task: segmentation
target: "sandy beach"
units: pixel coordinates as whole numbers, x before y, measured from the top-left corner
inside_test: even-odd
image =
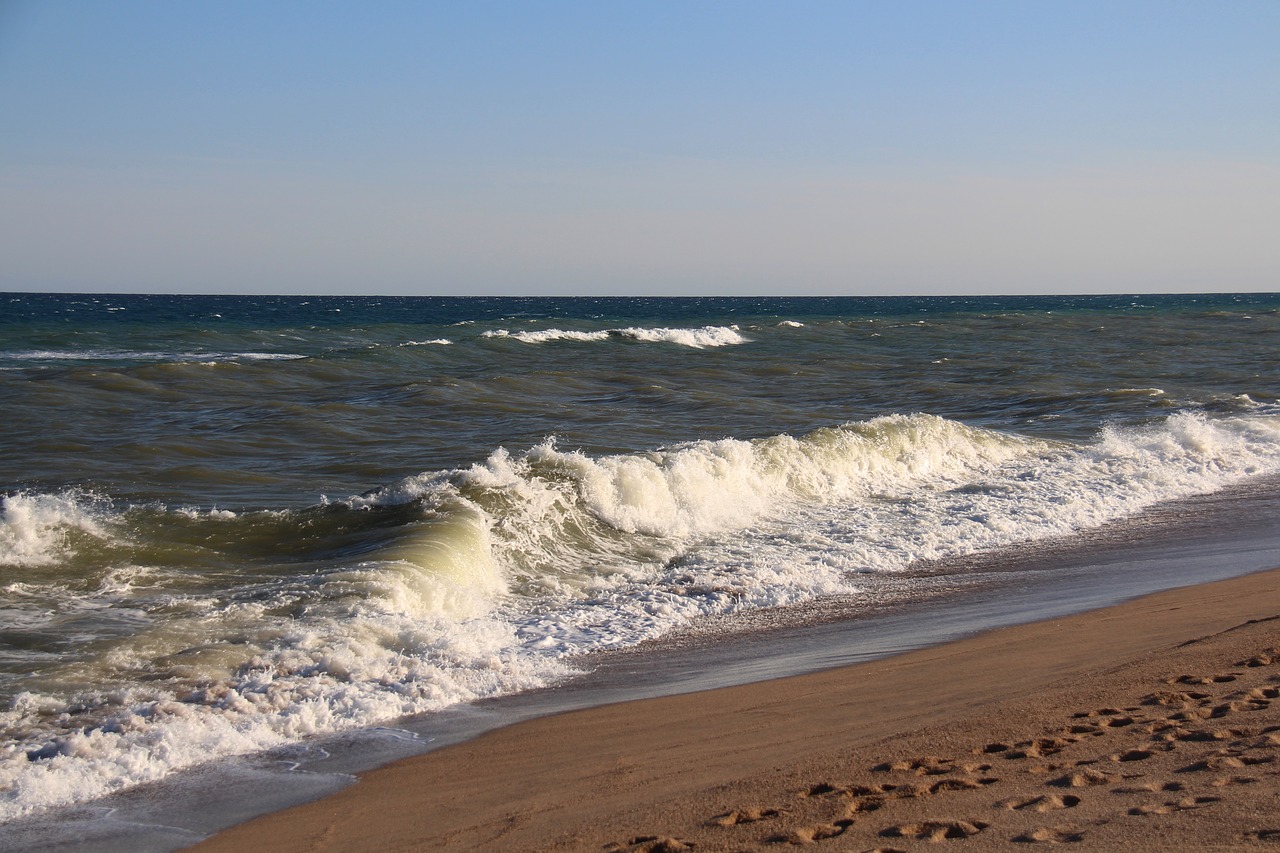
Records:
[[[232,828],[193,848],[200,851],[547,850],[770,850],[810,844],[833,850],[908,850],[949,843],[968,850],[1003,848],[1012,843],[1069,843],[1073,849],[1137,850],[1266,848],[1280,839],[1280,569],[1224,581],[1163,592],[1098,611],[1005,629],[871,663],[749,685],[602,707],[525,722],[369,773],[339,794]]]

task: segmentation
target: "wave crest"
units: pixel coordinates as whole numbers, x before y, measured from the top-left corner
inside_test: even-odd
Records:
[[[103,499],[87,492],[72,490],[53,494],[21,492],[0,496],[0,566],[33,567],[53,564],[73,553],[78,544],[83,544],[88,540],[105,540],[109,537]]]
[[[545,441],[519,454],[497,449],[483,462],[455,470],[427,472],[360,496],[298,511],[228,513],[131,509],[116,517],[90,496],[17,494],[4,498],[0,545],[33,564],[74,556],[73,534],[95,544],[118,527],[154,541],[129,545],[128,557],[151,567],[138,583],[147,599],[144,625],[70,663],[65,685],[54,672],[27,686],[0,715],[17,748],[0,756],[0,821],[45,805],[101,795],[205,760],[550,683],[570,672],[569,655],[643,642],[704,617],[856,591],[862,572],[894,572],[919,561],[1000,548],[1105,524],[1159,503],[1280,470],[1280,414],[1217,416],[1183,412],[1144,426],[1106,428],[1088,443],[1059,443],[1006,434],[929,415],[893,415],[792,436],[699,441],[649,452],[594,456]],[[187,569],[199,548],[212,567],[247,566],[244,576],[193,589],[203,573]],[[27,573],[32,631],[60,608],[35,600],[49,571]],[[110,596],[128,596],[130,576],[111,579]],[[93,671],[93,689],[84,689],[82,674]],[[143,613],[127,599],[121,612]]]
[[[707,326],[699,328],[687,329],[633,327],[592,331],[552,329],[522,331],[492,330],[481,333],[484,338],[511,338],[528,344],[540,344],[558,341],[591,342],[605,341],[615,338],[629,339],[639,342],[659,342],[672,343],[693,348],[703,348],[742,344],[748,341],[736,327]]]

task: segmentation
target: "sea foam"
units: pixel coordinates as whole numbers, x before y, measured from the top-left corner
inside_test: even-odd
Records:
[[[270,567],[217,591],[190,588],[186,574],[159,566],[113,569],[114,584],[96,583],[98,608],[123,606],[138,615],[136,628],[99,649],[89,643],[73,666],[27,683],[0,714],[8,743],[0,753],[0,819],[97,796],[221,755],[237,754],[555,682],[573,672],[574,656],[660,637],[700,618],[856,591],[865,574],[900,571],[918,561],[975,553],[1095,527],[1160,503],[1280,470],[1280,416],[1265,412],[1219,417],[1185,411],[1146,426],[1105,428],[1084,444],[1028,438],[927,415],[893,415],[792,436],[693,442],[641,453],[592,455],[547,441],[519,453],[500,449],[475,465],[413,476],[372,492],[301,511],[224,513],[149,509],[156,541],[201,542],[206,550],[261,540],[265,548],[319,555]],[[10,567],[69,561],[111,530],[98,498],[20,493],[6,497],[0,535]],[[187,553],[180,547],[131,550],[128,558]],[[41,577],[28,572],[23,595],[39,598]]]
[[[103,500],[87,492],[71,490],[53,494],[22,492],[0,496],[0,566],[34,567],[55,563],[75,547],[76,538],[89,537],[104,540],[108,535],[104,522]]]
[[[672,343],[693,348],[715,347],[747,343],[746,339],[735,326],[707,326],[699,328],[686,329],[631,327],[607,330],[588,331],[555,329],[512,331],[503,329],[486,331],[481,336],[488,338],[511,338],[525,343],[539,344],[557,341],[591,342],[606,341],[612,339],[628,339],[640,342],[657,342]]]

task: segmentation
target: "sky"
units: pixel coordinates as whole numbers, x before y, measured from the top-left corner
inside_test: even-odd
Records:
[[[482,295],[825,295],[1280,291],[1280,3],[1275,0],[966,0],[735,0],[372,2],[209,0],[0,0],[0,291]]]

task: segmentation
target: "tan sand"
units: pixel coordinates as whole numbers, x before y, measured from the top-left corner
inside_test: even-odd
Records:
[[[1162,593],[1092,613],[995,631],[947,645],[837,670],[696,694],[620,704],[530,721],[365,774],[357,784],[331,797],[231,828],[195,848],[201,851],[572,850],[786,850],[797,844],[823,850],[1020,849],[1021,843],[1068,844],[1070,850],[1280,849],[1280,613],[1280,569],[1231,580]]]

